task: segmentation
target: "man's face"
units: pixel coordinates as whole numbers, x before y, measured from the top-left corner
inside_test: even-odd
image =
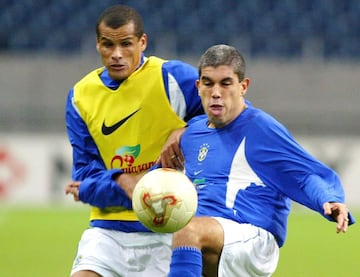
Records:
[[[103,64],[108,70],[110,77],[115,80],[123,80],[129,77],[136,69],[140,64],[142,53],[146,48],[147,40],[146,34],[144,34],[139,38],[135,35],[134,24],[131,22],[116,29],[113,29],[107,26],[102,22],[99,26],[99,35],[96,46],[101,58]]]
[[[237,74],[235,74],[232,66],[221,65],[217,67],[205,67],[201,69],[201,75],[196,84],[201,98],[204,109],[209,119],[209,127],[216,128],[221,128],[228,124],[232,121],[244,110],[245,106],[244,96],[246,93],[249,83],[249,79],[239,80]]]

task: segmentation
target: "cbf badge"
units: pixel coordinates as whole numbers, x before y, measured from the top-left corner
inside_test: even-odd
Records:
[[[206,157],[208,152],[209,146],[208,144],[204,144],[200,146],[198,157],[198,161],[200,161],[200,162],[204,160]]]

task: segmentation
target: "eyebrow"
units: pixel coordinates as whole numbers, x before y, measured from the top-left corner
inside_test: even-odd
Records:
[[[129,35],[129,36],[122,38],[121,41],[130,40],[134,38],[136,38],[136,36],[134,35]],[[107,37],[103,35],[99,37],[99,40],[102,40],[113,41],[113,39]]]
[[[207,80],[211,81],[211,79],[205,76],[201,76],[201,80]]]
[[[235,79],[231,77],[225,77],[225,78],[220,80],[220,82],[225,82],[232,81]],[[210,78],[206,76],[202,76],[201,79],[203,81],[209,81],[213,82],[214,81]]]

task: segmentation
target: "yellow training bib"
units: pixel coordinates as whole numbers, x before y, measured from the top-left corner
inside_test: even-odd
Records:
[[[74,86],[74,102],[82,118],[88,127],[89,131],[97,146],[102,159],[108,169],[120,168],[126,173],[137,174],[147,170],[154,165],[167,138],[172,131],[185,126],[185,122],[176,115],[167,98],[162,75],[162,65],[165,61],[155,57],[149,57],[142,66],[127,79],[122,82],[118,89],[113,90],[105,86],[98,75],[104,70],[100,68],[91,72]],[[93,207],[90,219],[123,220],[137,221],[134,211],[127,210],[122,207],[113,207],[103,210]]]

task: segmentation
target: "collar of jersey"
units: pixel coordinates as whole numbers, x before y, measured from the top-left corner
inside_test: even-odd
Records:
[[[119,87],[122,82],[123,81],[117,81],[110,78],[112,77],[110,77],[107,69],[105,67],[104,70],[100,75],[100,78],[104,84],[104,85],[113,90],[115,90]],[[140,64],[137,69],[141,67],[145,60],[144,52],[142,55]]]

